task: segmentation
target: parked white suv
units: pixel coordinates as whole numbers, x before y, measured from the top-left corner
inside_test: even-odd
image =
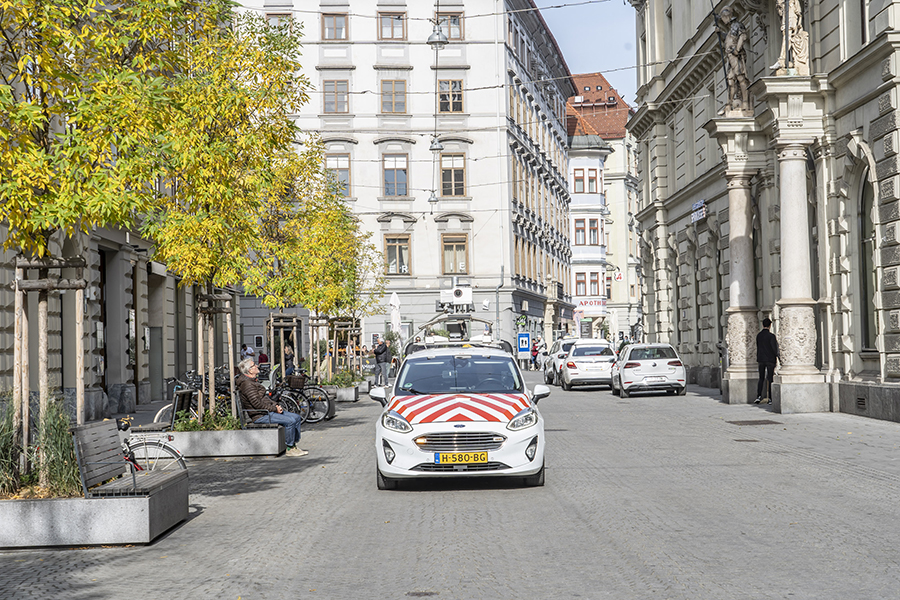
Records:
[[[550,348],[544,361],[544,380],[546,384],[560,385],[560,380],[559,375],[565,359],[572,345],[576,342],[578,338],[570,337],[557,339]]]
[[[686,391],[686,374],[684,366],[674,347],[668,344],[632,344],[623,349],[612,371],[612,394],[627,397],[636,392],[665,391],[670,394],[684,395]]]

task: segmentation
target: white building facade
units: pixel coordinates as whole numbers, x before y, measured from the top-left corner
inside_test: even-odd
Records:
[[[718,37],[709,7],[696,2],[676,3],[666,0],[631,0],[638,14],[639,109],[628,125],[640,146],[642,195],[637,216],[643,228],[645,292],[645,330],[650,339],[678,344],[693,382],[716,386],[721,379],[728,402],[744,403],[757,397],[756,334],[767,316],[781,344],[781,360],[771,393],[776,410],[783,412],[836,411],[900,421],[900,245],[900,169],[897,109],[900,56],[895,32],[900,24],[893,4],[828,0],[806,3],[788,0],[788,62],[781,61],[784,34],[778,2],[744,1],[714,4],[718,15],[739,24],[722,33],[746,33],[747,105],[728,101]]]
[[[403,337],[435,316],[442,292],[464,287],[478,316],[496,321],[502,336],[510,340],[517,330],[538,334],[571,327],[573,306],[571,301],[565,100],[572,92],[571,76],[551,34],[530,0],[485,3],[469,0],[431,2],[359,0],[293,1],[266,0],[262,10],[273,20],[289,14],[304,24],[304,73],[315,86],[310,102],[295,119],[302,130],[320,133],[326,145],[328,165],[345,184],[346,199],[386,259],[387,292],[381,312],[363,321],[363,341],[390,330],[388,298],[393,291],[399,293]],[[426,43],[439,17],[447,43],[440,51]]]

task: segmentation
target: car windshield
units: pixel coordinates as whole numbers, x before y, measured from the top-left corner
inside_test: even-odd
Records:
[[[576,346],[572,352],[572,357],[602,356],[613,356],[614,354],[611,348],[602,346]]]
[[[452,393],[460,392],[475,393],[511,393],[523,391],[523,385],[513,361],[510,357],[495,356],[449,355],[448,356],[412,357],[406,360],[398,378],[397,393],[402,395]]]
[[[668,359],[677,358],[674,349],[670,347],[650,347],[648,348],[634,348],[629,356],[629,360],[647,360]]]

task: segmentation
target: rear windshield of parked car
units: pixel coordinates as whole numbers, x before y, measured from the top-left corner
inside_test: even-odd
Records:
[[[613,356],[614,354],[611,348],[598,346],[597,347],[585,346],[576,346],[572,352],[572,357],[587,356]]]
[[[524,387],[514,363],[510,357],[501,357],[457,355],[449,356],[410,358],[406,360],[398,378],[397,393],[402,395],[452,393],[507,393],[522,392]]]
[[[673,348],[669,347],[653,347],[649,348],[634,348],[629,356],[629,360],[643,360],[666,359],[677,358],[676,354]]]

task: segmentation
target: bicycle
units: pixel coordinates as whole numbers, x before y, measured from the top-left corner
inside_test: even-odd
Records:
[[[298,392],[307,399],[309,406],[309,413],[306,422],[311,423],[315,423],[333,418],[335,413],[335,408],[334,401],[324,389],[311,381],[306,372],[302,370],[297,370],[297,375],[292,376],[295,383],[298,378],[303,382],[300,387],[292,387],[291,389]]]
[[[178,449],[168,443],[175,438],[168,433],[131,433],[122,444],[123,458],[135,471],[165,471],[186,469],[187,467],[182,454]],[[117,421],[117,428],[121,431],[127,431],[130,427],[130,417]]]

